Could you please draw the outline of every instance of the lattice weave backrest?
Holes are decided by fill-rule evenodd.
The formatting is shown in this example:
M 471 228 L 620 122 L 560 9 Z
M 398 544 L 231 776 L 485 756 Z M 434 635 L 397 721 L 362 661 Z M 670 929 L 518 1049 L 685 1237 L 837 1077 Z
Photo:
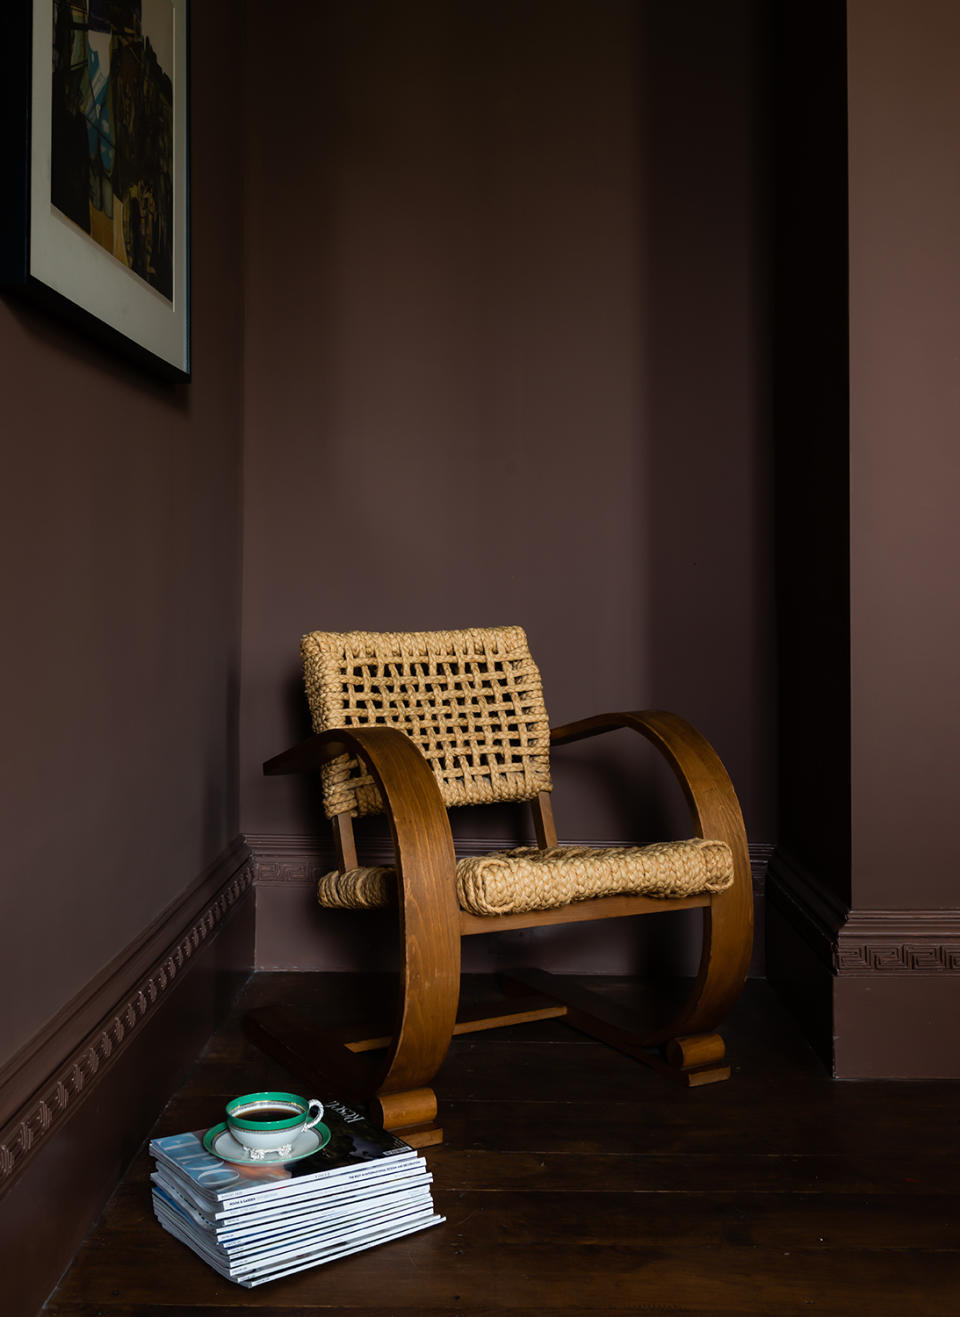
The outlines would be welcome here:
M 549 731 L 540 678 L 521 627 L 504 627 L 442 632 L 388 633 L 309 633 L 301 641 L 306 691 L 316 732 L 345 727 L 381 725 L 398 727 L 416 741 L 434 770 L 446 806 L 527 800 L 551 788 L 549 769 Z M 322 770 L 324 808 L 329 818 L 345 811 L 357 816 L 383 812 L 379 790 L 357 760 L 343 756 Z

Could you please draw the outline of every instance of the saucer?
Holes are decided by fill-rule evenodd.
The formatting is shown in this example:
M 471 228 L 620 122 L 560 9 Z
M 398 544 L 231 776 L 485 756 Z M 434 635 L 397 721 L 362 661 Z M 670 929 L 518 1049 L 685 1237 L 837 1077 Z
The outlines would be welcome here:
M 302 1132 L 293 1140 L 291 1152 L 282 1156 L 271 1150 L 260 1157 L 251 1156 L 251 1151 L 237 1141 L 224 1122 L 207 1130 L 202 1139 L 204 1149 L 213 1156 L 230 1163 L 259 1167 L 275 1164 L 284 1164 L 307 1157 L 326 1146 L 331 1137 L 330 1131 L 322 1122 Z

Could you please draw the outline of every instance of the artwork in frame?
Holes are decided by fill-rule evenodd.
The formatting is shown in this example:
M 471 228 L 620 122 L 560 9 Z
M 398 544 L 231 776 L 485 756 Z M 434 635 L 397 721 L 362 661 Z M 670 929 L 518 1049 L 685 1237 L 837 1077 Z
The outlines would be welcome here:
M 14 203 L 0 221 L 0 281 L 15 289 L 166 375 L 190 378 L 190 293 L 188 44 L 188 0 L 3 0 L 10 9 L 6 100 L 7 145 L 24 142 L 24 156 L 4 165 L 14 184 Z

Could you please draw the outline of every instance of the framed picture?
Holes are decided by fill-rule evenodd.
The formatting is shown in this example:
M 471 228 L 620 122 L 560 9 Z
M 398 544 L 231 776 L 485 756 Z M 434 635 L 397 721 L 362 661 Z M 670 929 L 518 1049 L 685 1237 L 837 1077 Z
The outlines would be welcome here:
M 5 0 L 7 149 L 4 170 L 15 185 L 0 221 L 0 281 L 166 375 L 190 378 L 189 81 L 188 0 Z

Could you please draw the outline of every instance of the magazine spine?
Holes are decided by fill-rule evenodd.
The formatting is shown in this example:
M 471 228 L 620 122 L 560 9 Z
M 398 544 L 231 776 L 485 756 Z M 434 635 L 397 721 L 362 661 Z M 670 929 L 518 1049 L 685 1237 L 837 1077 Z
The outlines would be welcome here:
M 375 1246 L 382 1243 L 387 1243 L 444 1222 L 445 1217 L 435 1214 L 431 1218 L 408 1226 L 370 1242 L 344 1248 L 317 1262 L 308 1260 L 293 1266 L 276 1270 L 244 1283 L 249 1287 L 290 1275 L 317 1265 L 321 1265 Z
M 235 1261 L 214 1249 L 191 1229 L 186 1219 L 173 1212 L 163 1204 L 154 1202 L 154 1211 L 161 1225 L 193 1248 L 195 1252 L 222 1274 L 233 1280 L 260 1276 L 264 1279 L 290 1262 L 301 1262 L 305 1265 L 318 1265 L 338 1255 L 345 1246 L 354 1251 L 367 1248 L 394 1236 L 400 1228 L 433 1223 L 437 1215 L 430 1205 L 424 1210 L 400 1216 L 370 1228 L 347 1231 L 337 1238 L 292 1245 L 269 1256 Z
M 175 1226 L 161 1221 L 162 1227 L 210 1265 L 222 1277 L 246 1288 L 251 1288 L 260 1284 L 321 1265 L 405 1236 L 444 1222 L 445 1218 L 435 1213 L 431 1218 L 396 1231 L 379 1239 L 347 1246 L 320 1258 L 313 1257 L 297 1260 L 291 1267 L 280 1263 L 276 1268 L 250 1279 L 231 1276 L 218 1260 L 210 1259 L 202 1249 Z
M 190 1203 L 169 1186 L 157 1181 L 153 1191 L 167 1206 L 180 1212 L 190 1223 L 191 1228 L 212 1247 L 230 1254 L 267 1248 L 277 1241 L 294 1239 L 312 1233 L 343 1228 L 349 1223 L 358 1223 L 409 1209 L 413 1205 L 432 1202 L 428 1181 L 382 1196 L 378 1196 L 318 1212 L 309 1211 L 260 1223 L 252 1230 L 218 1232 L 212 1223 L 199 1215 Z
M 182 1203 L 219 1239 L 241 1237 L 271 1229 L 281 1222 L 317 1218 L 342 1212 L 347 1207 L 395 1199 L 400 1195 L 418 1191 L 433 1182 L 422 1161 L 417 1172 L 395 1177 L 383 1177 L 382 1182 L 374 1181 L 354 1186 L 353 1192 L 332 1192 L 328 1190 L 315 1194 L 286 1195 L 255 1209 L 218 1218 L 202 1207 L 182 1181 L 174 1181 L 164 1168 L 154 1171 L 150 1178 L 155 1185 Z
M 174 1217 L 180 1227 L 214 1256 L 238 1271 L 260 1269 L 276 1261 L 329 1247 L 338 1246 L 341 1241 L 371 1237 L 398 1223 L 434 1213 L 432 1201 L 428 1198 L 340 1223 L 328 1222 L 323 1228 L 299 1232 L 292 1235 L 239 1248 L 229 1248 L 215 1244 L 187 1219 Z M 169 1206 L 161 1202 L 160 1207 L 169 1212 Z

